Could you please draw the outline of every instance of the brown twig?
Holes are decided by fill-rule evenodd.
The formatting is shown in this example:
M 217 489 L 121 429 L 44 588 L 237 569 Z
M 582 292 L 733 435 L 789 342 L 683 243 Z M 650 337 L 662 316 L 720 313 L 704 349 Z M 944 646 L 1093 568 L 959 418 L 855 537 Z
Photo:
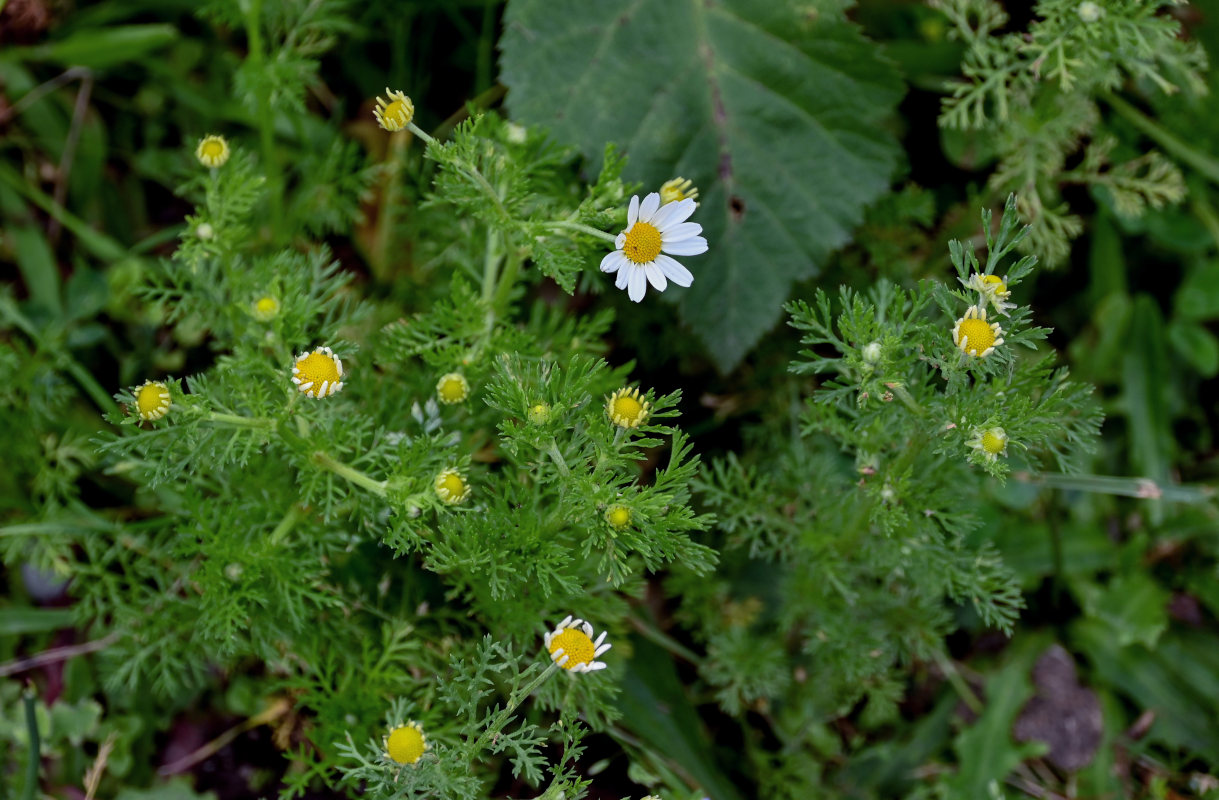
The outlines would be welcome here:
M 119 632 L 113 632 L 99 639 L 81 644 L 61 647 L 45 651 L 37 655 L 0 664 L 0 677 L 5 677 L 31 669 L 66 660 L 78 656 L 98 651 L 107 647 L 119 638 Z

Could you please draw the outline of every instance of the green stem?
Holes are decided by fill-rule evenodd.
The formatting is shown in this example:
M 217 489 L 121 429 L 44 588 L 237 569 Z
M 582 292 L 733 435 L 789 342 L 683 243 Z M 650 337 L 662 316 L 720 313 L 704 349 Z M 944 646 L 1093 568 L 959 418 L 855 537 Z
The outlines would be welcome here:
M 496 281 L 498 273 L 499 257 L 497 246 L 497 238 L 495 230 L 489 226 L 486 232 L 486 237 L 483 274 L 481 289 L 483 301 L 490 305 L 493 299 L 496 289 Z
M 894 382 L 895 383 L 886 383 L 886 386 L 891 389 L 898 398 L 912 411 L 917 415 L 921 416 L 924 412 L 923 407 L 919 404 L 902 384 Z
M 695 665 L 701 665 L 704 659 L 696 653 L 661 631 L 655 628 L 643 620 L 633 616 L 629 620 L 636 631 L 646 638 L 672 653 Z
M 418 137 L 424 140 L 429 145 L 435 144 L 436 139 L 421 129 L 412 121 L 407 123 L 407 128 Z
M 1195 170 L 1215 184 L 1219 186 L 1219 162 L 1202 152 L 1194 148 L 1148 117 L 1123 99 L 1113 94 L 1105 94 L 1101 97 L 1113 110 L 1154 141 L 1167 152 Z
M 40 750 L 40 740 L 35 707 L 35 697 L 32 689 L 27 688 L 22 694 L 29 745 L 25 784 L 23 788 L 22 800 L 35 800 L 39 784 Z
M 207 417 L 208 421 L 220 423 L 236 427 L 259 428 L 273 429 L 276 425 L 274 420 L 268 418 L 252 417 L 216 412 L 210 412 Z
M 505 706 L 488 725 L 486 729 L 472 747 L 471 752 L 476 754 L 486 745 L 489 740 L 501 731 L 510 718 L 513 711 L 547 679 L 560 668 L 553 660 L 532 682 L 512 695 Z
M 566 477 L 570 477 L 570 470 L 562 454 L 557 445 L 557 441 L 552 437 L 546 451 L 554 461 L 562 476 Z
M 616 242 L 616 236 L 584 224 L 565 220 L 560 220 L 544 223 L 544 227 L 551 228 L 569 229 L 577 231 L 612 242 Z
M 313 453 L 311 457 L 314 462 L 356 485 L 366 489 L 381 497 L 386 497 L 386 482 L 377 480 L 366 474 L 336 460 L 325 451 L 318 451 Z
M 505 256 L 503 269 L 500 274 L 492 304 L 497 313 L 503 314 L 507 309 L 511 295 L 511 291 L 514 285 L 521 266 L 521 257 L 510 247 Z
M 287 512 L 268 537 L 268 540 L 271 545 L 278 545 L 282 540 L 295 526 L 303 517 L 302 511 L 298 504 L 293 503 L 289 508 Z
M 1013 478 L 1022 482 L 1070 491 L 1081 491 L 1153 500 L 1161 499 L 1169 502 L 1204 503 L 1214 500 L 1219 490 L 1211 486 L 1187 486 L 1159 483 L 1151 479 L 1093 475 L 1070 475 L 1059 473 L 1035 473 L 1019 471 L 1012 474 Z
M 260 81 L 257 92 L 257 120 L 260 136 L 261 152 L 267 179 L 272 226 L 272 241 L 278 241 L 282 225 L 283 207 L 283 181 L 274 141 L 274 119 L 266 86 L 265 68 L 261 26 L 261 14 L 262 0 L 249 0 L 245 21 L 251 71 Z
M 980 716 L 984 710 L 984 706 L 967 682 L 963 679 L 950 659 L 936 651 L 935 658 L 939 667 L 960 698 L 975 714 Z

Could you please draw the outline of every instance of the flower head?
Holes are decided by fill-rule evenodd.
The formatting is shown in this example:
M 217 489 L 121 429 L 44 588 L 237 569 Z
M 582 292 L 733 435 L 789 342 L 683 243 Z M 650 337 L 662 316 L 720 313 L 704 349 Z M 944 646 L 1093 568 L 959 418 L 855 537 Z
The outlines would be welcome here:
M 437 396 L 441 403 L 448 405 L 459 403 L 467 399 L 470 389 L 468 381 L 461 373 L 449 373 L 442 376 L 438 381 L 436 387 Z
M 986 323 L 986 310 L 979 306 L 970 306 L 963 317 L 957 320 L 952 332 L 955 345 L 963 352 L 974 357 L 985 357 L 991 354 L 995 348 L 1004 342 L 1002 330 L 998 323 Z
M 988 460 L 993 462 L 1000 456 L 1006 455 L 1006 449 L 1009 438 L 1002 427 L 993 427 L 986 429 L 975 428 L 971 439 L 967 440 L 967 445 L 980 453 Z
M 623 428 L 638 428 L 646 419 L 650 410 L 650 403 L 644 399 L 637 388 L 624 388 L 615 391 L 607 400 L 606 409 L 611 422 Z
M 606 510 L 604 514 L 605 521 L 615 530 L 619 531 L 624 529 L 629 526 L 632 520 L 632 513 L 630 508 L 621 504 L 612 504 Z
M 133 393 L 135 397 L 137 410 L 141 420 L 152 421 L 158 420 L 165 416 L 171 405 L 171 396 L 165 384 L 160 382 L 147 381 L 135 389 Z
M 330 396 L 342 390 L 344 384 L 341 379 L 344 373 L 341 360 L 335 356 L 329 347 L 318 347 L 311 353 L 303 353 L 296 358 L 292 371 L 292 382 L 296 384 L 299 391 L 308 396 L 318 399 Z
M 551 417 L 551 408 L 549 404 L 545 403 L 537 403 L 529 408 L 527 415 L 530 423 L 536 425 L 543 425 L 550 421 Z
M 679 176 L 664 183 L 659 192 L 662 206 L 674 202 L 686 199 L 697 200 L 699 195 L 699 191 L 692 181 Z
M 670 255 L 691 256 L 705 253 L 708 248 L 706 239 L 701 236 L 701 225 L 684 221 L 694 212 L 697 205 L 693 199 L 687 198 L 661 206 L 660 193 L 650 193 L 640 202 L 638 196 L 632 196 L 628 209 L 628 226 L 615 240 L 616 249 L 605 256 L 600 265 L 601 272 L 617 273 L 616 288 L 627 289 L 631 301 L 639 302 L 643 299 L 648 282 L 658 291 L 665 291 L 669 280 L 682 287 L 691 286 L 693 275 Z
M 998 313 L 1006 315 L 1009 309 L 1015 308 L 1015 304 L 1007 301 L 1011 294 L 1004 279 L 996 275 L 986 275 L 975 273 L 970 276 L 966 285 L 979 293 L 981 306 L 987 303 L 992 305 Z
M 211 224 L 205 222 L 198 225 L 195 229 L 195 234 L 200 240 L 209 241 L 215 237 L 215 230 Z
M 553 631 L 545 634 L 544 640 L 552 660 L 562 668 L 575 672 L 588 672 L 604 669 L 606 664 L 595 659 L 611 648 L 610 643 L 603 643 L 606 637 L 605 630 L 594 641 L 593 636 L 594 630 L 589 623 L 568 615 Z
M 415 109 L 411 99 L 400 91 L 391 90 L 387 87 L 385 91 L 389 100 L 384 100 L 378 96 L 374 113 L 380 127 L 386 131 L 395 132 L 404 129 L 413 119 Z
M 205 166 L 215 168 L 222 166 L 230 158 L 230 148 L 225 138 L 219 135 L 209 135 L 201 139 L 195 151 L 197 159 Z
M 405 765 L 414 765 L 419 761 L 430 746 L 421 726 L 416 721 L 409 721 L 404 724 L 393 729 L 383 738 L 384 756 L 395 763 Z
M 1081 20 L 1086 23 L 1093 23 L 1099 20 L 1103 14 L 1103 10 L 1097 3 L 1090 0 L 1085 0 L 1077 6 L 1077 13 Z
M 462 475 L 456 469 L 448 468 L 438 474 L 434 481 L 434 490 L 442 502 L 451 505 L 459 504 L 465 501 L 471 492 L 471 488 Z
M 268 321 L 277 316 L 280 308 L 280 302 L 274 297 L 269 295 L 265 295 L 256 300 L 252 307 L 252 313 L 255 318 L 261 321 Z

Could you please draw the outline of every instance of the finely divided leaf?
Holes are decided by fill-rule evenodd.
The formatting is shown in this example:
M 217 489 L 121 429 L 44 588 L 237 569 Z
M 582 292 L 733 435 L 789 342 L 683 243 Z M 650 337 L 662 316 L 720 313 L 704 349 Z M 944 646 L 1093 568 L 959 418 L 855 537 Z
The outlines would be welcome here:
M 848 240 L 866 205 L 886 190 L 898 159 L 896 140 L 881 124 L 902 96 L 902 84 L 896 72 L 841 14 L 840 3 L 788 3 L 775 0 L 601 0 L 511 0 L 506 13 L 501 65 L 511 113 L 524 122 L 546 126 L 560 140 L 576 144 L 589 159 L 599 159 L 607 140 L 619 143 L 629 157 L 626 179 L 642 181 L 649 192 L 677 174 L 694 180 L 702 192 L 694 220 L 702 224 L 711 246 L 709 254 L 684 260 L 696 277 L 690 290 L 677 290 L 683 317 L 726 370 L 734 366 L 779 318 L 792 282 L 814 275 L 827 255 Z

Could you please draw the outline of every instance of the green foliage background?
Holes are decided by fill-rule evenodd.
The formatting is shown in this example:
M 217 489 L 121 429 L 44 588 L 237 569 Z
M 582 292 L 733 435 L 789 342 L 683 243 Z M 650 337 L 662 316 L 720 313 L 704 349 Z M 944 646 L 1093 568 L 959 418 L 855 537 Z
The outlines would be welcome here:
M 370 0 L 110 0 L 102 4 L 9 0 L 0 4 L 0 408 L 7 468 L 0 472 L 0 796 L 201 797 L 889 798 L 1219 797 L 1219 543 L 1214 484 L 1219 362 L 1219 131 L 1214 113 L 1219 4 L 1121 0 L 1099 2 L 660 0 Z M 695 180 L 708 254 L 686 260 L 696 282 L 631 304 L 597 268 L 630 200 L 679 175 Z M 1101 722 L 1085 765 L 1063 769 L 1052 746 L 1013 738 L 1022 710 L 1044 688 L 1033 667 L 1053 643 L 1069 652 Z M 1003 276 L 1015 304 L 994 357 L 971 360 L 952 346 L 952 323 L 981 298 L 967 284 L 975 271 Z M 576 676 L 551 667 L 540 637 L 570 612 L 587 619 L 613 643 L 603 671 Z M 348 374 L 344 392 L 321 402 L 299 396 L 287 379 L 294 355 L 323 343 L 342 355 Z M 432 748 L 416 768 L 388 763 L 381 736 L 409 719 L 422 723 Z M 375 126 L 371 100 L 388 86 L 413 97 L 418 131 L 389 134 Z M 620 386 L 640 386 L 652 405 L 646 424 L 628 432 L 609 423 L 604 400 Z M 165 380 L 174 403 L 167 419 L 143 424 L 130 410 L 144 380 Z M 234 156 L 215 172 L 198 166 L 193 147 L 208 132 L 227 136 Z M 472 485 L 470 502 L 449 507 L 431 485 L 449 467 Z M 453 407 L 436 402 L 436 379 L 457 370 L 472 394 Z M 969 438 L 997 425 L 1011 437 L 1004 456 L 991 460 Z M 263 295 L 280 302 L 271 320 L 253 312 Z M 605 516 L 617 504 L 631 511 L 623 529 Z

